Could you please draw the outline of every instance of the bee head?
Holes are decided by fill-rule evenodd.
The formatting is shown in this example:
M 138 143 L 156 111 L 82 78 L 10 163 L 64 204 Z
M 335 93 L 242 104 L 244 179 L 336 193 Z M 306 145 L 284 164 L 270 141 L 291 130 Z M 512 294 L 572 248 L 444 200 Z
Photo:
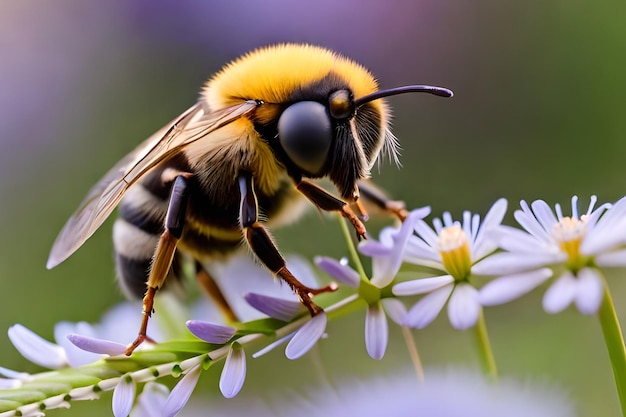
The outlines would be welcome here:
M 377 92 L 355 99 L 350 89 L 346 88 L 335 89 L 321 97 L 317 95 L 314 100 L 306 97 L 295 100 L 283 110 L 279 118 L 277 128 L 280 146 L 290 163 L 294 165 L 303 176 L 314 178 L 327 176 L 335 183 L 343 198 L 352 201 L 358 199 L 357 181 L 365 178 L 369 175 L 369 171 L 385 142 L 394 149 L 393 136 L 388 132 L 386 109 L 379 102 L 377 106 L 374 101 L 392 95 L 413 92 L 426 92 L 445 97 L 452 97 L 452 92 L 445 88 L 426 86 L 406 86 Z M 315 90 L 319 91 L 319 85 Z

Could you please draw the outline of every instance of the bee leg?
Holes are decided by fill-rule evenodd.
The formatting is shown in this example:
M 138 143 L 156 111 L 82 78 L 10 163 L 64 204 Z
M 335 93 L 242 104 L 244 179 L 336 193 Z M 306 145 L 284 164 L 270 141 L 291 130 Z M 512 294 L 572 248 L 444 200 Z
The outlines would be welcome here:
M 239 177 L 239 184 L 241 195 L 240 220 L 247 241 L 253 252 L 270 271 L 285 281 L 299 298 L 301 302 L 309 311 L 312 316 L 320 313 L 324 310 L 313 302 L 311 297 L 320 293 L 336 291 L 337 287 L 335 283 L 322 288 L 314 289 L 304 285 L 287 269 L 285 261 L 267 231 L 258 221 L 258 209 L 256 196 L 254 190 L 252 175 L 248 172 L 242 172 Z
M 143 301 L 143 317 L 138 335 L 134 342 L 127 347 L 125 354 L 129 356 L 140 344 L 149 339 L 147 335 L 147 328 L 149 319 L 153 311 L 155 293 L 163 286 L 163 284 L 172 264 L 174 257 L 177 243 L 183 231 L 184 220 L 188 197 L 188 179 L 191 174 L 184 174 L 176 177 L 173 184 L 167 212 L 165 219 L 165 229 L 160 238 L 155 251 L 149 277 L 147 283 L 147 289 Z
M 211 275 L 204 268 L 199 262 L 196 262 L 196 278 L 199 284 L 216 305 L 228 323 L 238 322 L 239 319 L 228 302 L 217 284 Z
M 350 221 L 356 230 L 358 239 L 365 238 L 366 230 L 365 226 L 352 209 L 347 203 L 335 197 L 322 188 L 314 184 L 304 180 L 300 180 L 296 185 L 297 189 L 317 207 L 322 210 L 327 211 L 336 211 L 340 212 L 342 216 Z
M 387 213 L 396 217 L 401 221 L 405 220 L 409 213 L 403 201 L 395 201 L 390 199 L 377 187 L 370 181 L 362 180 L 358 182 L 358 186 L 361 197 L 375 206 L 379 209 Z

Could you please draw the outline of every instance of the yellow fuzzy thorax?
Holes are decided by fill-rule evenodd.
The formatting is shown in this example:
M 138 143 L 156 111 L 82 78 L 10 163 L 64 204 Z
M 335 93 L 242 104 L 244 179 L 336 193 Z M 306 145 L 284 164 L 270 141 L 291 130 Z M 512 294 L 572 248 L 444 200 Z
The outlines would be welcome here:
M 216 110 L 239 104 L 244 100 L 261 100 L 267 103 L 285 103 L 294 91 L 320 79 L 332 72 L 344 78 L 356 98 L 369 94 L 378 90 L 377 82 L 371 73 L 361 65 L 330 50 L 316 46 L 297 44 L 282 44 L 255 50 L 230 63 L 212 77 L 205 86 L 203 96 L 211 109 Z

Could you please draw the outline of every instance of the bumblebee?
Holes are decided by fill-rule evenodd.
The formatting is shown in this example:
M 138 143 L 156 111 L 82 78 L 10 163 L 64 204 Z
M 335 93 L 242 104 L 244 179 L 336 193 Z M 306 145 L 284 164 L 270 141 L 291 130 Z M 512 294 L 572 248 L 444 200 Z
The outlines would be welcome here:
M 360 216 L 366 214 L 358 203 L 361 193 L 382 208 L 393 207 L 385 198 L 363 183 L 381 151 L 397 159 L 397 143 L 389 128 L 389 110 L 382 98 L 407 92 L 426 92 L 445 97 L 453 96 L 449 89 L 427 86 L 409 86 L 379 91 L 376 80 L 368 70 L 351 60 L 321 47 L 296 44 L 284 44 L 258 49 L 228 64 L 208 81 L 201 92 L 198 102 L 141 144 L 117 164 L 91 189 L 82 203 L 65 225 L 54 243 L 47 265 L 50 269 L 67 259 L 95 232 L 119 204 L 119 217 L 114 224 L 113 235 L 117 272 L 121 288 L 129 296 L 143 298 L 143 317 L 137 339 L 128 346 L 128 355 L 147 338 L 147 326 L 156 293 L 169 277 L 178 277 L 181 255 L 196 260 L 198 281 L 228 314 L 229 309 L 214 282 L 202 265 L 235 251 L 243 240 L 257 257 L 273 274 L 287 283 L 313 316 L 323 310 L 311 300 L 314 295 L 334 290 L 334 286 L 310 288 L 302 284 L 289 270 L 266 228 L 280 226 L 295 220 L 302 211 L 300 201 L 307 200 L 321 210 L 338 212 L 352 223 L 358 236 L 364 237 L 366 232 Z M 337 187 L 339 199 L 309 180 L 326 177 Z M 402 210 L 395 207 L 395 212 L 402 218 Z

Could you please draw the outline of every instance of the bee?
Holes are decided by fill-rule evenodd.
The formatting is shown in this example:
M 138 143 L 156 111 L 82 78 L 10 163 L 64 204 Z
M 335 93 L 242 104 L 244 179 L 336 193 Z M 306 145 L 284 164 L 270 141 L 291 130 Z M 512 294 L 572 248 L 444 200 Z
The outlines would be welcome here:
M 445 97 L 451 97 L 453 92 L 444 88 L 419 85 L 380 90 L 373 75 L 360 64 L 322 47 L 299 44 L 281 44 L 255 50 L 228 64 L 205 84 L 197 103 L 142 143 L 118 163 L 93 187 L 62 229 L 52 248 L 46 267 L 51 268 L 67 259 L 96 231 L 119 204 L 119 218 L 114 222 L 113 235 L 117 273 L 122 290 L 129 296 L 143 299 L 143 316 L 137 338 L 127 348 L 128 355 L 145 340 L 155 295 L 169 277 L 178 277 L 181 255 L 196 260 L 198 281 L 228 314 L 229 308 L 210 275 L 202 265 L 236 251 L 243 240 L 265 267 L 289 286 L 313 316 L 324 310 L 311 300 L 314 295 L 335 290 L 334 285 L 313 289 L 304 285 L 291 273 L 267 230 L 294 221 L 302 211 L 300 201 L 307 200 L 320 210 L 338 212 L 353 225 L 359 237 L 365 237 L 366 230 L 361 218 L 366 213 L 358 201 L 361 193 L 379 206 L 404 215 L 382 195 L 363 183 L 381 151 L 397 158 L 397 143 L 389 128 L 389 108 L 382 98 L 408 92 L 426 92 Z M 329 179 L 339 191 L 339 199 L 310 180 L 325 177 Z

